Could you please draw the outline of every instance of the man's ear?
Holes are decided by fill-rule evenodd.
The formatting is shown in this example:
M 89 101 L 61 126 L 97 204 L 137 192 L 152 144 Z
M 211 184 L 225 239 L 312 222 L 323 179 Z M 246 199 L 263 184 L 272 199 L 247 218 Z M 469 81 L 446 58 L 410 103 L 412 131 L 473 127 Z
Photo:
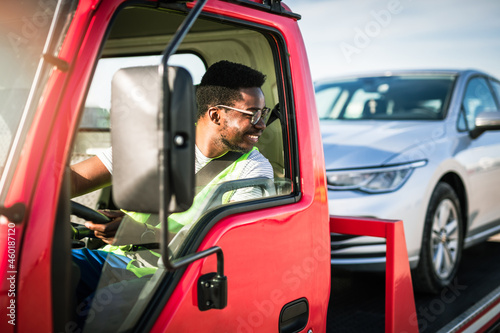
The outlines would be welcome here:
M 220 123 L 220 109 L 215 107 L 212 107 L 207 110 L 208 115 L 209 119 L 215 124 L 219 125 Z

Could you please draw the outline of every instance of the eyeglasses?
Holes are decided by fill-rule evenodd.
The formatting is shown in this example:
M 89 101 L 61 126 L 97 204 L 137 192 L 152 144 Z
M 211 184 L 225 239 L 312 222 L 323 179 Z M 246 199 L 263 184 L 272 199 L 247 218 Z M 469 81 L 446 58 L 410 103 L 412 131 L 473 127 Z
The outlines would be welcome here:
M 250 115 L 252 115 L 251 122 L 252 125 L 256 125 L 259 121 L 261 119 L 263 119 L 264 123 L 266 123 L 268 118 L 269 118 L 271 109 L 267 107 L 265 107 L 254 112 L 249 111 L 231 107 L 223 105 L 216 105 L 217 108 L 225 108 L 243 113 Z

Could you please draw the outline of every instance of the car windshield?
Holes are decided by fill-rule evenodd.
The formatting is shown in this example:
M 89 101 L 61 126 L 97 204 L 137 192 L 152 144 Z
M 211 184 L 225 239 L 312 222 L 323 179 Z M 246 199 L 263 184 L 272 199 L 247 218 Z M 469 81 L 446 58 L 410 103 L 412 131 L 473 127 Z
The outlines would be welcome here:
M 385 120 L 434 120 L 443 119 L 447 102 L 450 96 L 455 76 L 439 74 L 420 75 L 381 76 L 352 78 L 316 85 L 316 99 L 320 120 L 335 119 L 362 120 L 366 119 Z
M 1 74 L 0 79 L 0 177 L 4 178 L 2 174 L 9 160 L 14 160 L 13 153 L 22 143 L 33 112 L 36 105 L 29 105 L 29 100 L 36 101 L 44 85 L 43 80 L 47 78 L 50 67 L 41 65 L 42 54 L 57 49 L 57 38 L 52 39 L 52 46 L 47 43 L 51 30 L 53 37 L 63 29 L 54 25 L 54 18 L 59 9 L 59 17 L 63 18 L 63 11 L 68 12 L 69 1 L 53 1 L 26 0 L 22 1 L 3 1 L 0 6 L 0 70 Z M 8 163 L 15 164 L 15 160 Z

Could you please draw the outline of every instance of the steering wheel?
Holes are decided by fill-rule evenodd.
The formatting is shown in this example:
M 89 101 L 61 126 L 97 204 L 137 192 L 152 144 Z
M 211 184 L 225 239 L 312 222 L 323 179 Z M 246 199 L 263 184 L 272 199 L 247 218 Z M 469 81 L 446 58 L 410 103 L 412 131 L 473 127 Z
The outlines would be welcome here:
M 95 210 L 74 201 L 71 201 L 71 214 L 83 219 L 87 221 L 91 221 L 98 224 L 103 224 L 107 223 L 111 221 L 111 219 L 99 212 Z M 78 224 L 72 224 L 72 240 L 79 240 L 86 237 L 95 238 L 94 231 L 91 230 L 82 225 Z

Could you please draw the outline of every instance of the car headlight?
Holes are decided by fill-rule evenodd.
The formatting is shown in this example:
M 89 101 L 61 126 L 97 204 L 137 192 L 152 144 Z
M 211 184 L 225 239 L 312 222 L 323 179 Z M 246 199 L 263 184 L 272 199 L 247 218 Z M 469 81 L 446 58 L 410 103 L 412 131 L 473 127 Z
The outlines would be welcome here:
M 327 178 L 328 188 L 332 190 L 359 190 L 370 193 L 377 193 L 394 191 L 401 187 L 411 175 L 413 169 L 427 165 L 427 161 L 422 160 L 415 162 L 376 168 L 357 169 L 333 171 L 327 171 Z

